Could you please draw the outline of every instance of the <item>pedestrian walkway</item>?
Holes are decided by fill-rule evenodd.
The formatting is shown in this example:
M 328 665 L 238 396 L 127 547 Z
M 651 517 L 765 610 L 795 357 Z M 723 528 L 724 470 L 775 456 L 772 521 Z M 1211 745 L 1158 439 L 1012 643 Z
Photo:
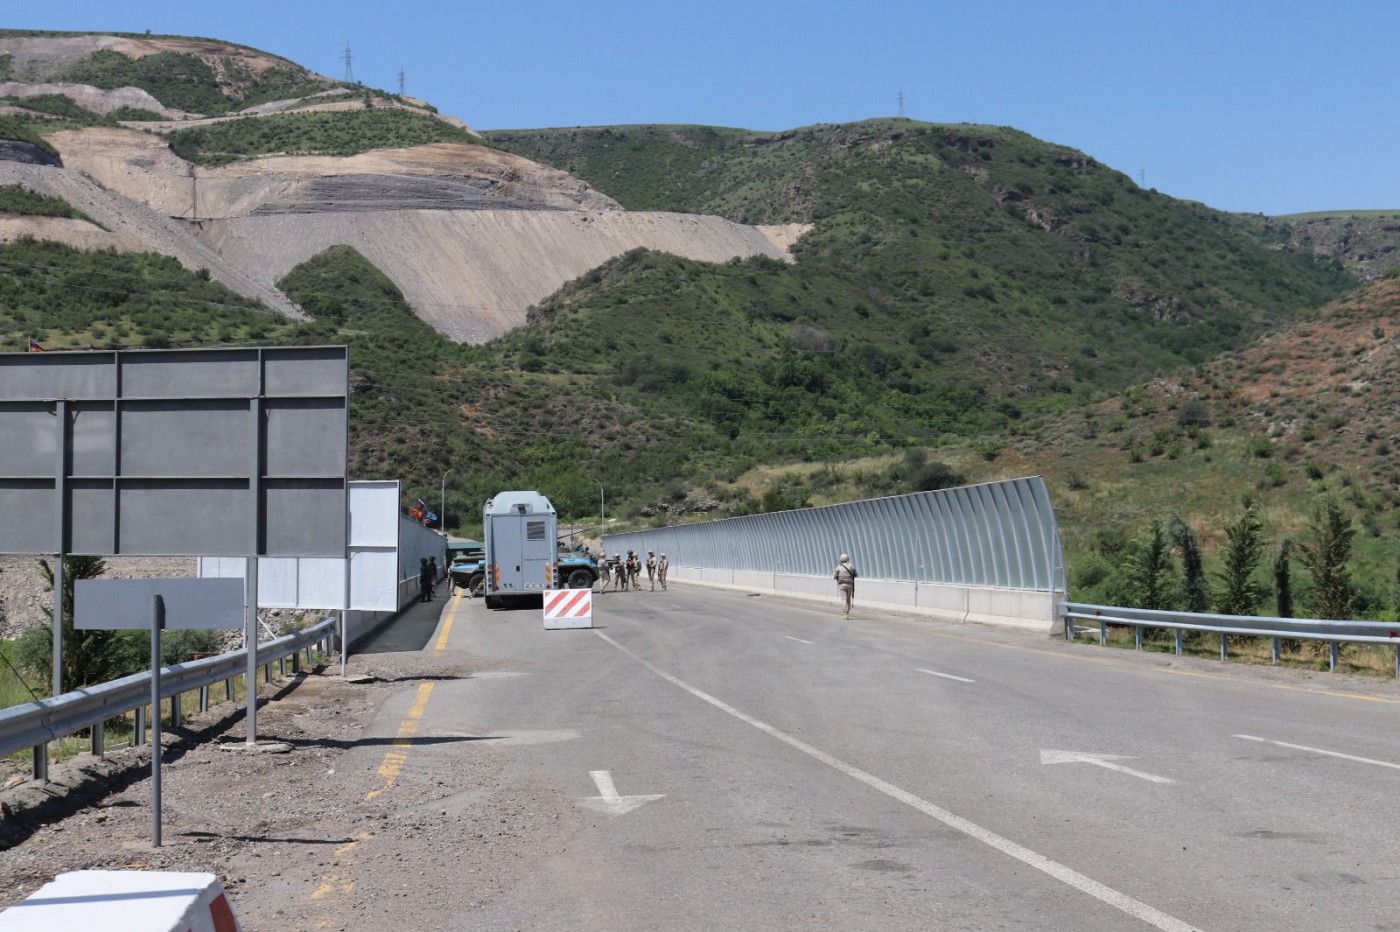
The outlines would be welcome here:
M 354 647 L 353 653 L 358 654 L 421 651 L 428 645 L 438 625 L 442 611 L 450 599 L 446 582 L 437 586 L 437 597 L 429 602 L 412 601 L 404 610 L 374 633 Z

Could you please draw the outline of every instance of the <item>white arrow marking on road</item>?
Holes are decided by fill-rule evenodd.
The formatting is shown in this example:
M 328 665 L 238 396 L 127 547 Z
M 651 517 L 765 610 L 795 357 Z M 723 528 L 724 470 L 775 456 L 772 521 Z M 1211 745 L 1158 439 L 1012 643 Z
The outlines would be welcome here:
M 665 794 L 622 796 L 618 794 L 610 771 L 591 771 L 590 775 L 598 788 L 600 795 L 596 797 L 583 798 L 578 801 L 582 806 L 614 816 L 622 815 L 649 802 L 664 798 Z
M 1237 734 L 1232 737 L 1256 742 L 1273 744 L 1285 748 L 1309 752 L 1350 761 L 1357 762 L 1394 769 L 1400 769 L 1400 764 L 1360 757 L 1333 751 L 1294 744 L 1242 734 Z
M 1165 777 L 1140 771 L 1117 764 L 1111 761 L 1134 759 L 1132 756 L 1063 751 L 1041 749 L 1041 764 L 1055 764 L 1081 762 L 1095 765 L 1157 783 L 1170 784 L 1175 781 Z

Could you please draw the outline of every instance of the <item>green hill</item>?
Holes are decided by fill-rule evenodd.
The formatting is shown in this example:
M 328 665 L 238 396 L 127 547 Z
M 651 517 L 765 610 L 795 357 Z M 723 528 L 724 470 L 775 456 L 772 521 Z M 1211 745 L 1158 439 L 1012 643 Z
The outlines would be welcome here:
M 508 347 L 544 345 L 549 364 L 565 371 L 659 372 L 697 413 L 714 410 L 728 428 L 738 405 L 740 426 L 769 429 L 829 422 L 834 413 L 818 402 L 840 399 L 846 381 L 865 404 L 840 406 L 847 415 L 890 436 L 880 421 L 887 412 L 912 436 L 996 426 L 1023 409 L 1120 388 L 1156 371 L 1202 362 L 1341 294 L 1352 284 L 1339 265 L 1265 241 L 1254 224 L 1149 191 L 1084 155 L 1008 129 L 885 120 L 764 135 L 690 127 L 633 127 L 489 133 L 503 148 L 571 170 L 627 206 L 715 213 L 746 223 L 811 222 L 791 267 L 769 262 L 717 267 L 659 259 L 616 261 L 539 306 L 536 326 L 504 338 Z M 776 375 L 786 358 L 804 371 Z

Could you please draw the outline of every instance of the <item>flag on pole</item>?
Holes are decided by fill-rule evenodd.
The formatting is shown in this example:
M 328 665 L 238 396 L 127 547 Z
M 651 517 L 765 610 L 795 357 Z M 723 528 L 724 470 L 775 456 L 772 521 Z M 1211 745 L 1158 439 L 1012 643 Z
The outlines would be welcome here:
M 35 340 L 31 338 L 28 341 L 28 352 L 43 352 L 46 350 Z
M 415 520 L 422 521 L 427 510 L 426 503 L 420 498 L 415 501 L 410 511 L 410 516 Z

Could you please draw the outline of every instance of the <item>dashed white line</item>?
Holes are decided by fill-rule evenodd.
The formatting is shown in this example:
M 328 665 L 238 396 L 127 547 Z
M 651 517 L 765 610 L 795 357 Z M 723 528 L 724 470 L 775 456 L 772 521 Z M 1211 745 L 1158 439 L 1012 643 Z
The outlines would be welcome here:
M 1164 932 L 1198 932 L 1195 927 L 995 833 L 822 751 L 725 703 L 653 665 L 598 629 L 593 629 L 598 636 L 659 677 L 731 716 L 769 735 L 808 756 L 954 829 Z
M 950 674 L 935 671 L 921 668 L 916 668 L 916 672 L 919 672 L 939 677 L 966 683 L 975 683 L 975 680 Z
M 785 636 L 786 639 L 797 641 L 801 643 L 810 645 L 815 643 L 814 642 L 790 636 Z
M 1333 751 L 1305 746 L 1247 735 L 1238 734 L 1231 737 L 1262 743 L 1272 744 L 1281 747 L 1313 753 L 1345 760 L 1373 765 L 1393 769 L 1400 770 L 1400 764 L 1361 757 Z

